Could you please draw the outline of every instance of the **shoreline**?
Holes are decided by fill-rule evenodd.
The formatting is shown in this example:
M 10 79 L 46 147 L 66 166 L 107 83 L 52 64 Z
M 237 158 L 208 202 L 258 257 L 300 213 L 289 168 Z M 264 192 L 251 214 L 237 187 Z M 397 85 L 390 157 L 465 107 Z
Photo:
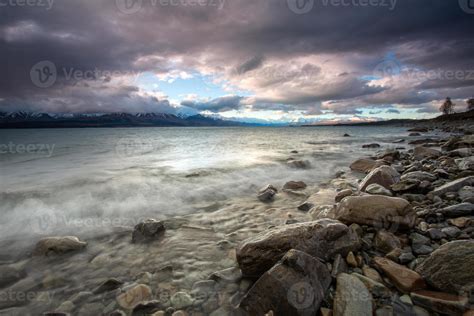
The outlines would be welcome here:
M 57 315 L 214 315 L 252 315 L 268 308 L 264 313 L 302 315 L 313 310 L 327 316 L 330 309 L 334 315 L 344 315 L 337 306 L 352 306 L 354 312 L 364 304 L 370 305 L 373 310 L 403 308 L 433 312 L 427 302 L 433 302 L 432 294 L 415 294 L 419 289 L 400 290 L 396 274 L 392 274 L 390 268 L 406 273 L 405 279 L 416 278 L 416 282 L 428 281 L 429 277 L 413 275 L 420 262 L 409 265 L 420 257 L 425 260 L 443 245 L 457 240 L 473 240 L 472 211 L 464 211 L 465 216 L 465 227 L 454 233 L 452 238 L 445 235 L 446 243 L 431 237 L 429 230 L 434 229 L 443 233 L 444 228 L 458 227 L 439 217 L 431 224 L 419 219 L 432 219 L 432 213 L 420 211 L 419 207 L 428 208 L 462 204 L 455 195 L 442 200 L 427 194 L 437 187 L 422 182 L 446 182 L 459 175 L 457 171 L 436 172 L 436 180 L 423 173 L 434 175 L 431 164 L 444 155 L 425 157 L 426 163 L 417 164 L 410 151 L 389 150 L 379 155 L 379 166 L 366 160 L 358 170 L 371 171 L 381 168 L 376 175 L 350 172 L 340 174 L 326 183 L 303 189 L 307 196 L 301 194 L 301 185 L 292 184 L 293 188 L 284 193 L 279 187 L 271 197 L 278 197 L 272 204 L 262 203 L 256 196 L 243 199 L 239 206 L 230 201 L 217 211 L 185 215 L 135 228 L 147 243 L 131 243 L 133 229 L 125 228 L 116 234 L 107 234 L 86 241 L 87 245 L 78 240 L 51 239 L 46 251 L 37 245 L 34 251 L 36 255 L 15 263 L 0 266 L 9 278 L 0 282 L 4 293 L 32 293 L 33 300 L 1 300 L 0 315 L 30 315 L 32 309 L 43 312 L 55 311 Z M 415 221 L 409 230 L 398 230 L 405 222 L 359 223 L 344 211 L 343 204 L 367 195 L 359 192 L 360 180 L 375 177 L 370 196 L 382 197 L 375 204 L 365 201 L 371 207 L 392 198 L 386 196 L 392 185 L 398 185 L 395 195 L 404 196 L 412 209 L 402 217 L 413 216 Z M 302 246 L 294 229 L 301 230 L 306 224 L 318 222 L 316 231 L 328 229 L 323 222 L 334 216 L 345 234 L 357 235 L 359 245 L 340 252 L 328 258 L 313 260 L 316 256 Z M 256 238 L 263 233 L 274 236 L 273 230 L 279 231 L 291 241 L 291 248 L 277 256 L 273 269 L 281 269 L 289 279 L 273 284 L 267 270 L 252 276 L 240 271 L 249 271 L 243 258 L 252 258 L 254 264 L 262 259 L 258 253 L 270 246 L 258 244 L 270 236 Z M 323 297 L 302 298 L 304 303 L 294 304 L 291 284 L 298 284 L 293 273 L 300 268 L 279 259 L 295 246 L 299 252 L 290 254 L 316 267 L 319 272 L 329 273 L 328 285 L 319 283 L 311 278 L 312 272 L 307 272 L 303 279 L 314 291 L 317 286 L 325 293 Z M 444 296 L 435 304 L 463 312 L 469 310 L 469 304 L 460 299 L 453 304 Z M 353 285 L 361 292 L 369 294 L 371 298 L 361 302 L 342 292 L 354 293 Z M 274 294 L 253 291 L 270 285 L 283 290 Z M 412 182 L 402 179 L 404 174 L 413 172 L 423 178 Z M 428 141 L 427 153 L 432 156 L 436 147 Z M 375 257 L 391 261 L 373 263 Z M 258 307 L 248 302 L 254 302 L 257 296 L 260 303 Z M 467 178 L 473 174 L 468 164 Z M 250 244 L 260 248 L 247 250 Z M 388 189 L 382 187 L 392 180 Z M 335 240 L 325 240 L 329 246 Z M 430 284 L 429 289 L 439 291 Z M 392 261 L 401 266 L 391 266 Z M 393 168 L 398 174 L 391 173 Z

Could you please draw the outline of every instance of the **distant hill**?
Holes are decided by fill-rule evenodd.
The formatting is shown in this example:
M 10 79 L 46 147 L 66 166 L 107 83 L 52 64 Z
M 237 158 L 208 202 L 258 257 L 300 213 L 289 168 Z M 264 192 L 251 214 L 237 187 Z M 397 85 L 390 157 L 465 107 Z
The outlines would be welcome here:
M 175 126 L 179 127 L 192 126 L 242 126 L 255 125 L 209 117 L 201 115 L 182 117 L 171 114 L 157 113 L 135 114 L 123 113 L 101 114 L 54 115 L 43 113 L 28 113 L 24 112 L 6 113 L 0 112 L 0 128 L 82 128 L 119 127 L 171 127 Z

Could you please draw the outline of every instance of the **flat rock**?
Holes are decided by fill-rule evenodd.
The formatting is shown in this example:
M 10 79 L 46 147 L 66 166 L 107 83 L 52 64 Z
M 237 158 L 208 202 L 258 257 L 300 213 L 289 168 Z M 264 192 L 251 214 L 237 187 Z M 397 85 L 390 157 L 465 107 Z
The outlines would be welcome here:
M 348 274 L 342 273 L 337 278 L 337 283 L 336 292 L 334 300 L 333 313 L 334 316 L 363 316 L 372 315 L 373 304 L 372 301 L 372 296 L 363 282 L 356 277 Z
M 165 227 L 163 222 L 152 219 L 149 219 L 136 225 L 132 234 L 132 243 L 142 243 L 154 241 L 160 239 L 164 235 L 165 231 Z
M 418 171 L 413 171 L 415 172 L 410 172 L 402 175 L 401 178 L 401 180 L 414 179 L 414 180 L 423 181 L 429 181 L 431 182 L 436 180 L 437 178 L 436 176 L 430 173 L 426 172 Z
M 416 216 L 411 207 L 409 202 L 404 199 L 384 196 L 368 195 L 370 196 L 353 196 L 345 198 L 338 206 L 335 210 L 334 218 L 348 224 L 356 223 L 358 224 L 389 228 L 393 229 L 400 228 L 410 228 L 414 226 Z
M 416 272 L 385 258 L 377 257 L 374 258 L 374 262 L 378 268 L 384 272 L 387 276 L 400 291 L 404 293 L 409 293 L 413 291 L 423 289 L 425 288 L 425 284 L 421 276 Z
M 67 236 L 65 237 L 50 237 L 41 239 L 36 245 L 32 255 L 37 256 L 47 256 L 52 254 L 57 255 L 81 250 L 87 246 L 87 243 L 80 241 L 77 237 L 71 236 Z
M 458 293 L 467 286 L 474 286 L 474 257 L 474 240 L 466 240 L 464 241 L 455 241 L 444 244 L 436 250 L 425 260 L 417 267 L 417 271 L 422 275 L 429 285 L 443 292 L 454 293 Z
M 318 221 L 288 225 L 275 228 L 261 233 L 244 241 L 238 246 L 236 256 L 240 267 L 244 276 L 258 277 L 268 270 L 280 260 L 289 250 L 294 249 L 302 251 L 324 260 L 328 260 L 334 258 L 337 254 L 341 254 L 345 257 L 349 252 L 357 250 L 360 246 L 357 234 L 339 221 L 328 219 L 318 220 Z
M 119 305 L 123 308 L 127 310 L 131 310 L 135 307 L 140 303 L 151 300 L 152 296 L 152 292 L 149 286 L 143 284 L 139 284 L 126 290 L 126 291 L 117 296 L 117 301 Z
M 268 311 L 273 311 L 274 315 L 316 315 L 320 307 L 322 301 L 331 283 L 331 277 L 329 271 L 324 263 L 306 253 L 292 249 L 273 267 L 262 275 L 241 301 L 239 307 L 245 311 L 248 315 L 265 315 Z
M 444 185 L 437 188 L 430 193 L 434 195 L 438 196 L 442 195 L 448 192 L 457 192 L 462 188 L 466 186 L 472 186 L 474 183 L 474 176 L 468 176 L 470 177 L 461 178 L 445 184 Z
M 439 313 L 447 315 L 461 315 L 467 310 L 469 306 L 469 302 L 467 297 L 462 297 L 446 293 L 423 290 L 424 291 L 420 291 L 412 292 L 411 296 L 413 303 L 417 305 L 425 308 L 433 312 Z
M 468 216 L 474 214 L 474 204 L 468 203 L 460 203 L 462 204 L 453 205 L 437 211 L 442 214 L 446 217 L 450 217 L 451 218 L 455 217 Z
M 366 176 L 362 182 L 359 187 L 360 191 L 365 191 L 368 186 L 375 183 L 380 185 L 389 190 L 391 186 L 399 181 L 400 181 L 400 175 L 393 167 L 389 166 L 382 166 L 377 168 L 372 171 Z
M 383 165 L 387 164 L 381 161 L 377 161 L 369 158 L 362 158 L 357 160 L 350 165 L 351 170 L 358 172 L 364 173 L 368 173 L 374 169 L 382 165 Z

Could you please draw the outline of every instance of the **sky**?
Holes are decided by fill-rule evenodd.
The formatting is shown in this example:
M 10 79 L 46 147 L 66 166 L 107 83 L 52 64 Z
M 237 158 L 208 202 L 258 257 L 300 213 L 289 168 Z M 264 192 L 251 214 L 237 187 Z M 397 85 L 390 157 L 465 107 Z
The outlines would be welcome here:
M 56 113 L 167 113 L 183 115 L 201 114 L 249 122 L 316 124 L 352 121 L 368 121 L 403 118 L 429 118 L 437 115 L 439 107 L 446 97 L 451 97 L 461 112 L 466 108 L 465 100 L 474 96 L 474 0 L 73 0 L 0 0 L 0 112 L 22 111 Z

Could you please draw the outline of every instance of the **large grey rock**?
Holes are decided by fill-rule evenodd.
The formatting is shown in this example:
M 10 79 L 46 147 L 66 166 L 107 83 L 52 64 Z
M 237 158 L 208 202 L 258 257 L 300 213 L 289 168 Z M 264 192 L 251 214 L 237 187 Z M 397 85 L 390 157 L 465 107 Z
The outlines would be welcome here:
M 334 303 L 333 316 L 363 316 L 372 315 L 373 304 L 372 301 L 372 296 L 363 282 L 356 277 L 348 274 L 342 273 L 337 277 L 337 285 Z
M 316 315 L 320 307 L 322 301 L 331 283 L 331 278 L 330 273 L 325 264 L 318 259 L 313 257 L 306 253 L 296 250 L 290 250 L 275 266 L 261 276 L 261 277 L 243 298 L 239 306 L 242 309 L 250 315 L 265 315 L 268 311 L 273 311 L 275 315 Z
M 446 217 L 451 217 L 449 218 L 456 217 L 467 216 L 473 214 L 474 214 L 474 204 L 468 203 L 460 203 L 462 204 L 453 205 L 442 209 L 437 212 L 443 213 L 442 214 Z
M 80 241 L 77 237 L 71 236 L 64 237 L 50 237 L 41 239 L 36 245 L 32 255 L 39 256 L 58 255 L 80 250 L 86 247 L 88 243 Z
M 437 188 L 431 192 L 434 195 L 439 196 L 444 194 L 448 192 L 456 192 L 458 191 L 465 186 L 472 186 L 474 183 L 474 176 L 470 176 L 464 178 L 455 180 L 451 182 L 447 183 L 442 186 Z
M 464 241 L 455 241 L 444 244 L 435 251 L 425 260 L 418 266 L 417 270 L 427 282 L 431 286 L 443 292 L 458 293 L 462 290 L 466 290 L 466 287 L 474 288 L 474 240 L 466 240 Z
M 382 166 L 375 169 L 366 176 L 362 182 L 359 187 L 360 191 L 365 191 L 368 186 L 375 183 L 380 185 L 389 190 L 391 186 L 396 183 L 400 180 L 400 175 L 393 167 L 389 166 Z
M 356 223 L 358 224 L 389 228 L 409 228 L 414 227 L 416 216 L 411 207 L 409 202 L 403 199 L 384 196 L 369 195 L 371 196 L 357 196 L 345 198 L 338 206 L 335 210 L 334 218 L 348 224 Z
M 154 241 L 161 238 L 165 232 L 165 227 L 163 222 L 152 219 L 149 219 L 145 221 L 136 225 L 133 232 L 132 237 L 132 243 L 141 243 Z
M 328 260 L 333 258 L 338 254 L 345 256 L 351 251 L 356 251 L 359 247 L 359 242 L 357 234 L 339 221 L 328 219 L 318 220 L 318 221 L 281 226 L 261 233 L 242 242 L 237 249 L 237 260 L 244 276 L 258 277 L 268 270 L 283 257 L 285 253 L 291 249 L 299 250 L 324 260 Z

